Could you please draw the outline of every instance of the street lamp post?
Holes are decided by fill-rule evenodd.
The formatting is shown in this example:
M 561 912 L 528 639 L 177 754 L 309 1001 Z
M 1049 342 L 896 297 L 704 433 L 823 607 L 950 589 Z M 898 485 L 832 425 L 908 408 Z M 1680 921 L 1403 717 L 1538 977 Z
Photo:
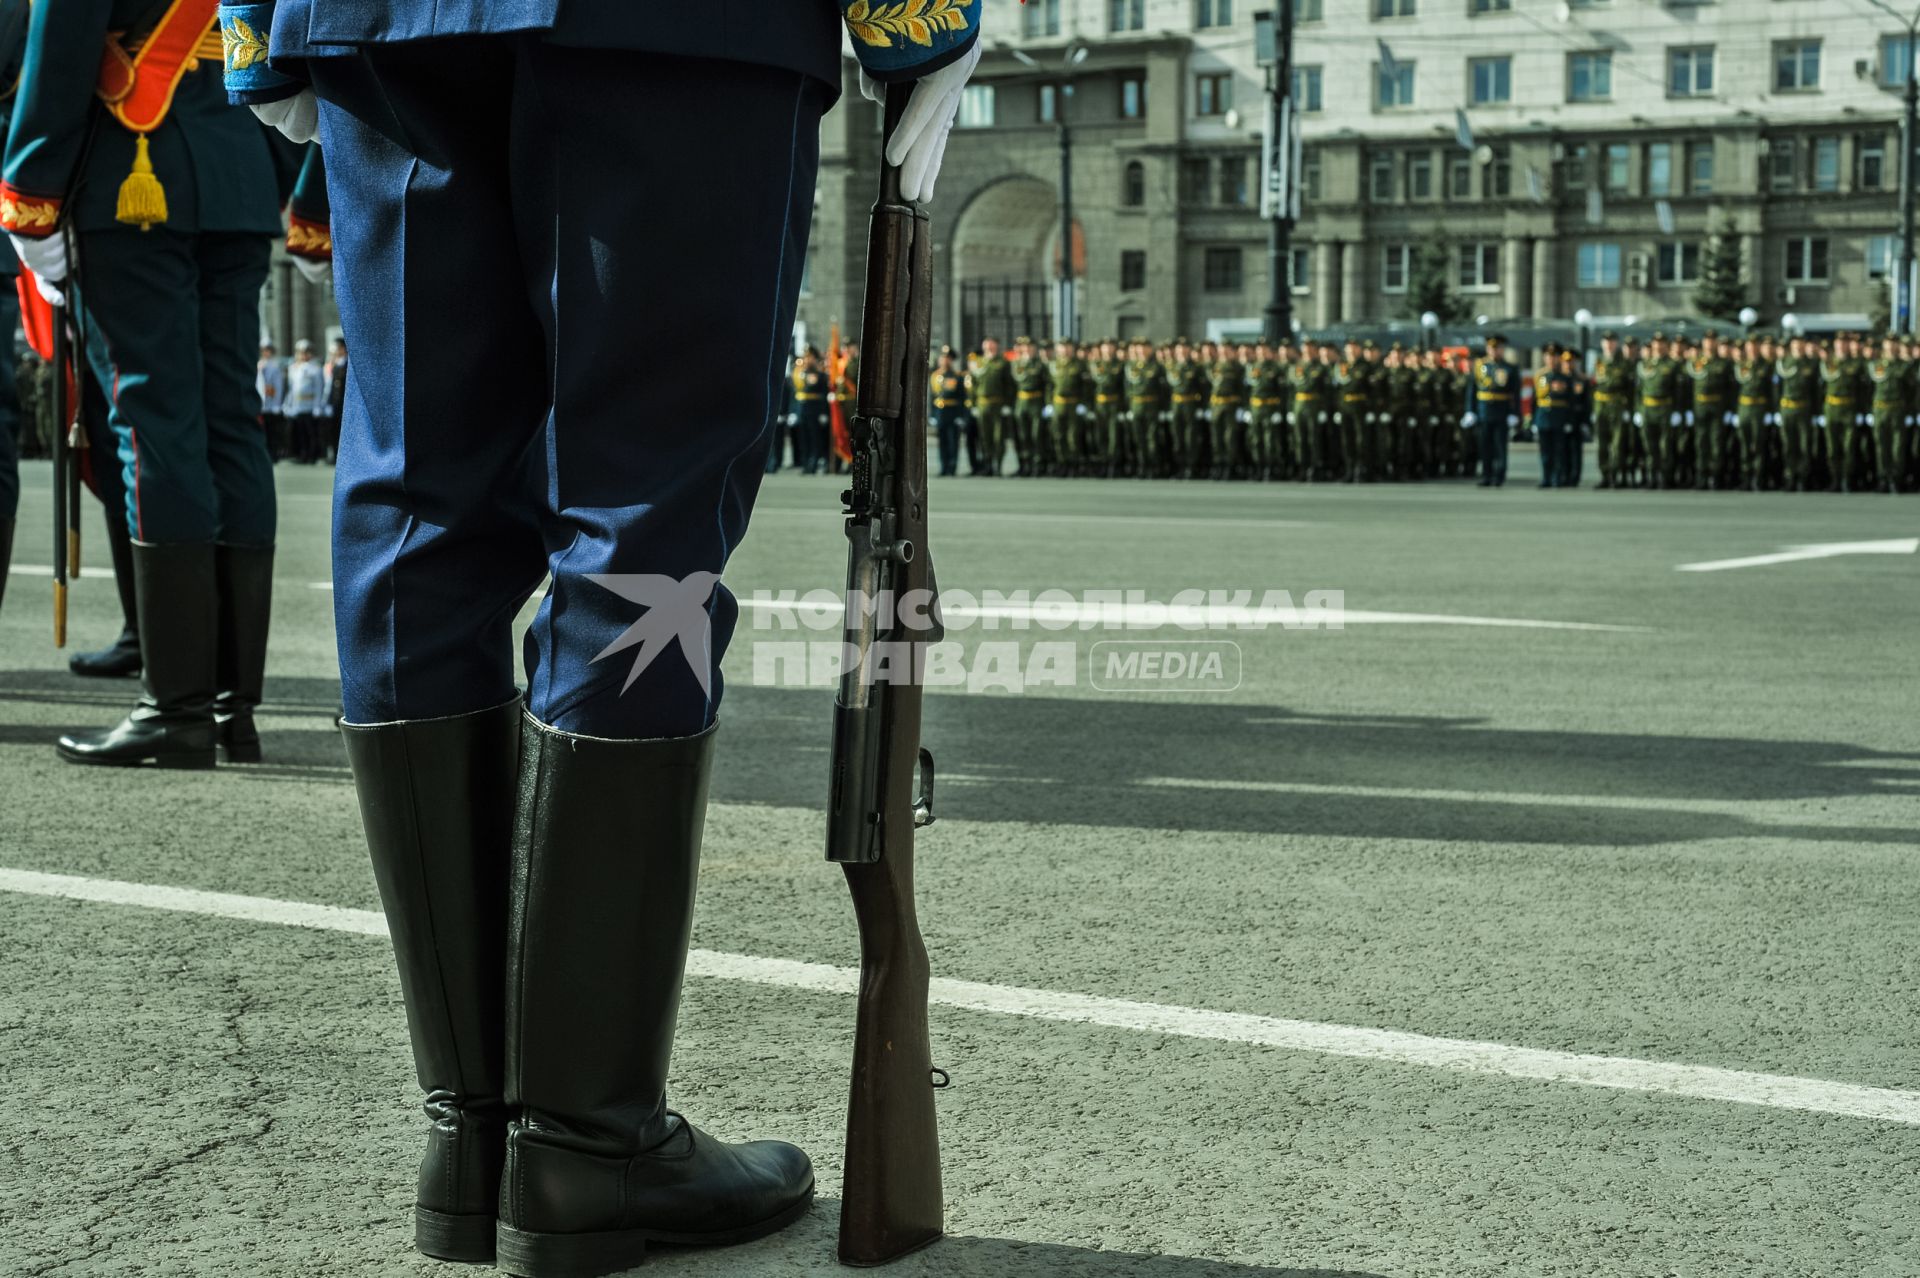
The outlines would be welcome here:
M 1419 319 L 1422 331 L 1422 345 L 1424 350 L 1433 350 L 1437 344 L 1437 332 L 1440 322 L 1440 317 L 1436 312 L 1429 310 L 1423 312 Z
M 1287 339 L 1293 330 L 1290 271 L 1293 189 L 1299 178 L 1293 169 L 1292 115 L 1292 50 L 1296 0 L 1278 0 L 1278 10 L 1254 13 L 1257 60 L 1267 68 L 1266 186 L 1264 196 L 1269 217 L 1268 255 L 1269 295 L 1262 320 L 1266 341 L 1275 344 Z
M 1064 73 L 1057 87 L 1055 110 L 1060 156 L 1059 194 L 1060 218 L 1060 258 L 1057 276 L 1053 336 L 1058 340 L 1077 340 L 1077 314 L 1073 254 L 1072 167 L 1072 138 L 1069 116 L 1073 87 L 1070 76 L 1073 68 L 1084 62 L 1090 51 L 1086 45 L 1077 43 L 1067 49 L 1063 64 Z M 1011 48 L 1011 56 L 1030 70 L 1041 73 L 1044 69 L 1040 62 L 1022 49 Z
M 1891 329 L 1896 332 L 1916 332 L 1915 297 L 1916 151 L 1920 144 L 1920 60 L 1915 42 L 1920 39 L 1920 8 L 1909 18 L 1905 18 L 1884 0 L 1868 0 L 1876 7 L 1906 24 L 1905 53 L 1906 67 L 1900 172 L 1901 186 L 1900 214 L 1901 224 L 1899 271 L 1896 284 Z
M 1595 318 L 1590 310 L 1583 308 L 1576 312 L 1573 318 L 1577 328 L 1580 347 L 1581 365 L 1584 371 L 1587 364 L 1591 348 L 1593 326 Z

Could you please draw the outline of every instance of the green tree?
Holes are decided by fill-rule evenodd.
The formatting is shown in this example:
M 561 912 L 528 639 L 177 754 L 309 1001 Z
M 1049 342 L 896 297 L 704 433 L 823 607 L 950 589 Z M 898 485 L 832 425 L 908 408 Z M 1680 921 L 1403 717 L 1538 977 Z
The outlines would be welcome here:
M 1869 314 L 1871 328 L 1875 337 L 1883 337 L 1890 331 L 1892 320 L 1892 292 L 1890 280 L 1883 280 L 1876 285 L 1873 291 L 1871 308 Z
M 1743 257 L 1737 229 L 1729 216 L 1709 238 L 1702 256 L 1700 281 L 1695 293 L 1696 307 L 1703 316 L 1728 321 L 1736 320 L 1747 302 L 1743 280 Z
M 1452 251 L 1436 232 L 1425 240 L 1416 253 L 1410 269 L 1407 296 L 1407 318 L 1418 319 L 1424 313 L 1430 311 L 1437 315 L 1442 325 L 1462 322 L 1469 317 L 1470 307 L 1454 288 L 1454 257 Z

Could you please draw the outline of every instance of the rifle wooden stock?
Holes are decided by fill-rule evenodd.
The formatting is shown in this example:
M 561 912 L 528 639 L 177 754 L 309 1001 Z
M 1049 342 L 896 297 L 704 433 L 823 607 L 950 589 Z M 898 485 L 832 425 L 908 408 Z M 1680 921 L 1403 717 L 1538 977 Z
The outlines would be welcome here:
M 907 592 L 932 588 L 932 563 L 926 552 L 927 392 L 932 297 L 930 235 L 925 211 L 899 199 L 899 173 L 886 163 L 870 232 L 862 365 L 854 437 L 853 483 L 845 495 L 849 554 L 846 642 L 857 658 L 843 676 L 835 714 L 828 853 L 845 871 L 861 936 L 861 965 L 838 1254 L 846 1265 L 877 1266 L 932 1242 L 943 1233 L 943 1207 L 928 1018 L 929 965 L 915 910 L 913 865 L 915 825 L 931 823 L 932 759 L 920 746 L 924 646 L 938 631 L 908 632 L 893 603 Z M 875 644 L 885 642 L 913 655 L 911 678 L 875 681 L 866 666 Z M 912 86 L 889 87 L 885 134 L 891 137 Z

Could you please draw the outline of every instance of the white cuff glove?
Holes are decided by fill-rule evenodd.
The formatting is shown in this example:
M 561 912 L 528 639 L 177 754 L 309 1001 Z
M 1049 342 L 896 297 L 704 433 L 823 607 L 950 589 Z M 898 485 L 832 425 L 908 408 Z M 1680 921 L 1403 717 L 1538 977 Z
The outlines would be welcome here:
M 311 284 L 322 287 L 330 282 L 332 275 L 331 261 L 314 259 L 296 255 L 291 258 L 300 275 Z
M 1042 408 L 1042 415 L 1043 419 L 1051 419 L 1054 414 L 1053 406 L 1049 405 Z
M 1688 427 L 1694 426 L 1696 422 L 1695 414 L 1690 410 L 1683 414 L 1684 424 Z
M 1645 423 L 1645 418 L 1643 413 L 1636 411 L 1632 416 L 1633 424 L 1637 427 L 1644 427 Z
M 1478 414 L 1469 412 L 1462 415 L 1461 422 L 1462 429 L 1470 429 L 1478 425 Z
M 985 43 L 977 37 L 968 52 L 956 61 L 915 82 L 905 113 L 887 147 L 886 161 L 901 168 L 901 192 L 904 199 L 920 202 L 931 198 L 949 136 L 964 89 L 983 53 Z M 884 103 L 885 86 L 871 80 L 863 68 L 859 76 L 862 95 L 872 101 Z
M 1678 412 L 1670 413 L 1669 427 L 1675 429 L 1680 428 L 1684 420 L 1683 414 Z
M 317 99 L 312 88 L 305 88 L 294 96 L 269 103 L 251 106 L 251 110 L 261 122 L 278 130 L 293 142 L 303 144 L 312 140 L 317 134 Z
M 1076 406 L 1076 415 L 1081 418 L 1085 418 L 1090 416 L 1090 410 L 1084 404 Z
M 65 294 L 61 284 L 68 274 L 69 268 L 64 236 L 58 232 L 43 238 L 30 238 L 14 235 L 9 236 L 15 253 L 23 265 L 34 275 L 37 289 L 43 299 L 53 306 L 64 306 Z
M 1827 418 L 1823 413 L 1814 417 L 1814 423 L 1817 428 L 1824 429 L 1827 427 Z

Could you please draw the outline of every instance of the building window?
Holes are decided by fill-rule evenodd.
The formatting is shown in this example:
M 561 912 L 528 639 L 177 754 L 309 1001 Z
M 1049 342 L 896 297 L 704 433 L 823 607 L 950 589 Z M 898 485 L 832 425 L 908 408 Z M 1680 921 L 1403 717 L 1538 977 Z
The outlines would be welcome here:
M 1816 39 L 1778 42 L 1774 47 L 1774 89 L 1779 92 L 1796 92 L 1818 90 L 1820 83 L 1822 42 Z
M 1196 79 L 1196 114 L 1200 116 L 1222 116 L 1232 106 L 1232 76 L 1230 72 L 1201 74 Z
M 1585 190 L 1588 186 L 1591 149 L 1586 143 L 1569 145 L 1566 149 L 1562 166 L 1562 185 L 1569 191 Z
M 1804 236 L 1790 238 L 1786 241 L 1784 275 L 1786 283 L 1794 285 L 1807 284 L 1826 284 L 1829 279 L 1828 241 L 1821 237 Z
M 1370 157 L 1368 190 L 1370 201 L 1374 203 L 1390 203 L 1394 196 L 1394 157 L 1388 152 L 1376 152 Z
M 1568 100 L 1572 102 L 1593 102 L 1610 100 L 1612 93 L 1612 54 L 1607 51 L 1572 53 L 1568 59 Z
M 1840 155 L 1840 139 L 1828 136 L 1815 139 L 1813 147 L 1811 190 L 1823 193 L 1833 193 L 1839 191 Z
M 1301 184 L 1301 196 L 1304 201 L 1320 200 L 1322 193 L 1322 157 L 1317 149 L 1305 149 L 1302 156 L 1300 180 Z
M 1034 37 L 1057 36 L 1060 32 L 1060 0 L 1034 0 L 1022 6 L 1024 36 Z
M 1876 235 L 1868 238 L 1866 253 L 1866 269 L 1869 280 L 1877 281 L 1889 278 L 1895 270 L 1894 253 L 1896 238 L 1891 235 Z
M 1668 87 L 1669 95 L 1675 97 L 1699 97 L 1712 95 L 1715 85 L 1715 52 L 1713 46 L 1676 48 L 1669 50 L 1669 72 Z
M 1885 189 L 1887 184 L 1887 144 L 1885 134 L 1869 134 L 1856 137 L 1856 186 L 1861 190 L 1876 191 Z
M 965 87 L 958 111 L 956 123 L 959 128 L 989 128 L 995 124 L 995 86 L 991 84 L 972 84 Z
M 1411 245 L 1404 244 L 1389 244 L 1382 247 L 1381 282 L 1381 292 L 1392 294 L 1404 293 L 1408 290 L 1412 253 Z
M 1144 26 L 1144 0 L 1109 0 L 1109 31 L 1116 33 L 1142 30 Z
M 1134 160 L 1127 163 L 1123 170 L 1123 183 L 1122 202 L 1124 206 L 1136 208 L 1144 205 L 1146 196 L 1146 181 L 1143 161 Z
M 1697 243 L 1680 243 L 1670 242 L 1658 245 L 1657 260 L 1657 280 L 1662 285 L 1673 286 L 1695 284 L 1700 278 L 1701 246 Z
M 1220 159 L 1218 165 L 1218 203 L 1224 206 L 1239 207 L 1247 205 L 1249 200 L 1249 188 L 1247 178 L 1247 166 L 1245 158 L 1240 156 L 1225 156 Z
M 1611 194 L 1624 194 L 1630 190 L 1631 182 L 1632 150 L 1630 144 L 1616 143 L 1608 145 L 1606 152 L 1606 191 Z
M 1203 286 L 1207 292 L 1229 292 L 1241 290 L 1242 285 L 1242 250 L 1237 247 L 1209 247 L 1204 251 Z
M 1796 189 L 1798 182 L 1797 140 L 1792 138 L 1775 137 L 1768 140 L 1769 188 L 1776 193 L 1791 192 Z
M 1577 249 L 1577 287 L 1584 289 L 1618 288 L 1621 280 L 1621 250 L 1619 244 L 1597 243 L 1582 243 Z
M 1320 22 L 1324 20 L 1324 0 L 1297 0 L 1295 17 L 1296 23 Z
M 1461 243 L 1457 253 L 1457 286 L 1465 291 L 1486 292 L 1496 291 L 1500 286 L 1499 244 L 1494 242 Z
M 1511 57 L 1469 58 L 1470 102 L 1474 105 L 1490 105 L 1511 102 Z
M 1384 66 L 1376 65 L 1376 107 L 1384 109 L 1408 107 L 1413 104 L 1415 63 L 1397 60 L 1390 69 Z
M 1289 287 L 1291 292 L 1301 294 L 1311 292 L 1311 273 L 1312 249 L 1304 247 L 1295 247 L 1290 250 L 1289 261 Z
M 1061 93 L 1061 86 L 1050 84 L 1043 84 L 1038 87 L 1037 106 L 1037 120 L 1042 123 L 1056 123 L 1059 118 L 1059 105 Z
M 1139 119 L 1144 117 L 1146 111 L 1147 89 L 1145 80 L 1137 76 L 1128 76 L 1119 80 L 1119 115 L 1125 119 Z
M 1407 160 L 1407 199 L 1412 200 L 1429 200 L 1433 198 L 1433 161 L 1431 153 L 1423 151 L 1410 154 Z
M 1180 162 L 1180 196 L 1182 204 L 1193 205 L 1205 203 L 1209 191 L 1210 163 L 1205 157 L 1187 157 Z
M 1292 94 L 1296 109 L 1308 113 L 1316 113 L 1323 110 L 1323 70 L 1320 65 L 1294 67 L 1292 81 Z
M 1417 0 L 1373 0 L 1373 16 L 1377 19 L 1407 17 L 1415 16 L 1417 9 Z
M 1195 27 L 1202 28 L 1224 27 L 1232 24 L 1232 0 L 1195 0 L 1196 8 Z
M 1687 190 L 1690 195 L 1710 194 L 1714 189 L 1715 166 L 1715 150 L 1713 141 L 1695 141 L 1687 144 Z
M 1145 250 L 1124 250 L 1121 255 L 1120 276 L 1120 290 L 1129 292 L 1143 290 L 1146 286 L 1146 264 L 1147 256 Z
M 1504 199 L 1511 195 L 1512 166 L 1510 154 L 1503 149 L 1495 152 L 1485 169 L 1485 196 L 1489 199 Z
M 1457 200 L 1471 199 L 1473 194 L 1472 171 L 1472 163 L 1469 158 L 1459 157 L 1449 161 L 1448 188 L 1449 198 Z
M 1470 0 L 1469 12 L 1474 15 L 1497 12 L 1510 12 L 1512 8 L 1512 0 Z
M 1669 142 L 1649 143 L 1646 149 L 1646 178 L 1645 193 L 1650 196 L 1663 197 L 1673 195 L 1673 167 L 1672 146 Z
M 1913 41 L 1908 35 L 1883 36 L 1880 45 L 1880 83 L 1886 88 L 1905 88 L 1913 72 Z

